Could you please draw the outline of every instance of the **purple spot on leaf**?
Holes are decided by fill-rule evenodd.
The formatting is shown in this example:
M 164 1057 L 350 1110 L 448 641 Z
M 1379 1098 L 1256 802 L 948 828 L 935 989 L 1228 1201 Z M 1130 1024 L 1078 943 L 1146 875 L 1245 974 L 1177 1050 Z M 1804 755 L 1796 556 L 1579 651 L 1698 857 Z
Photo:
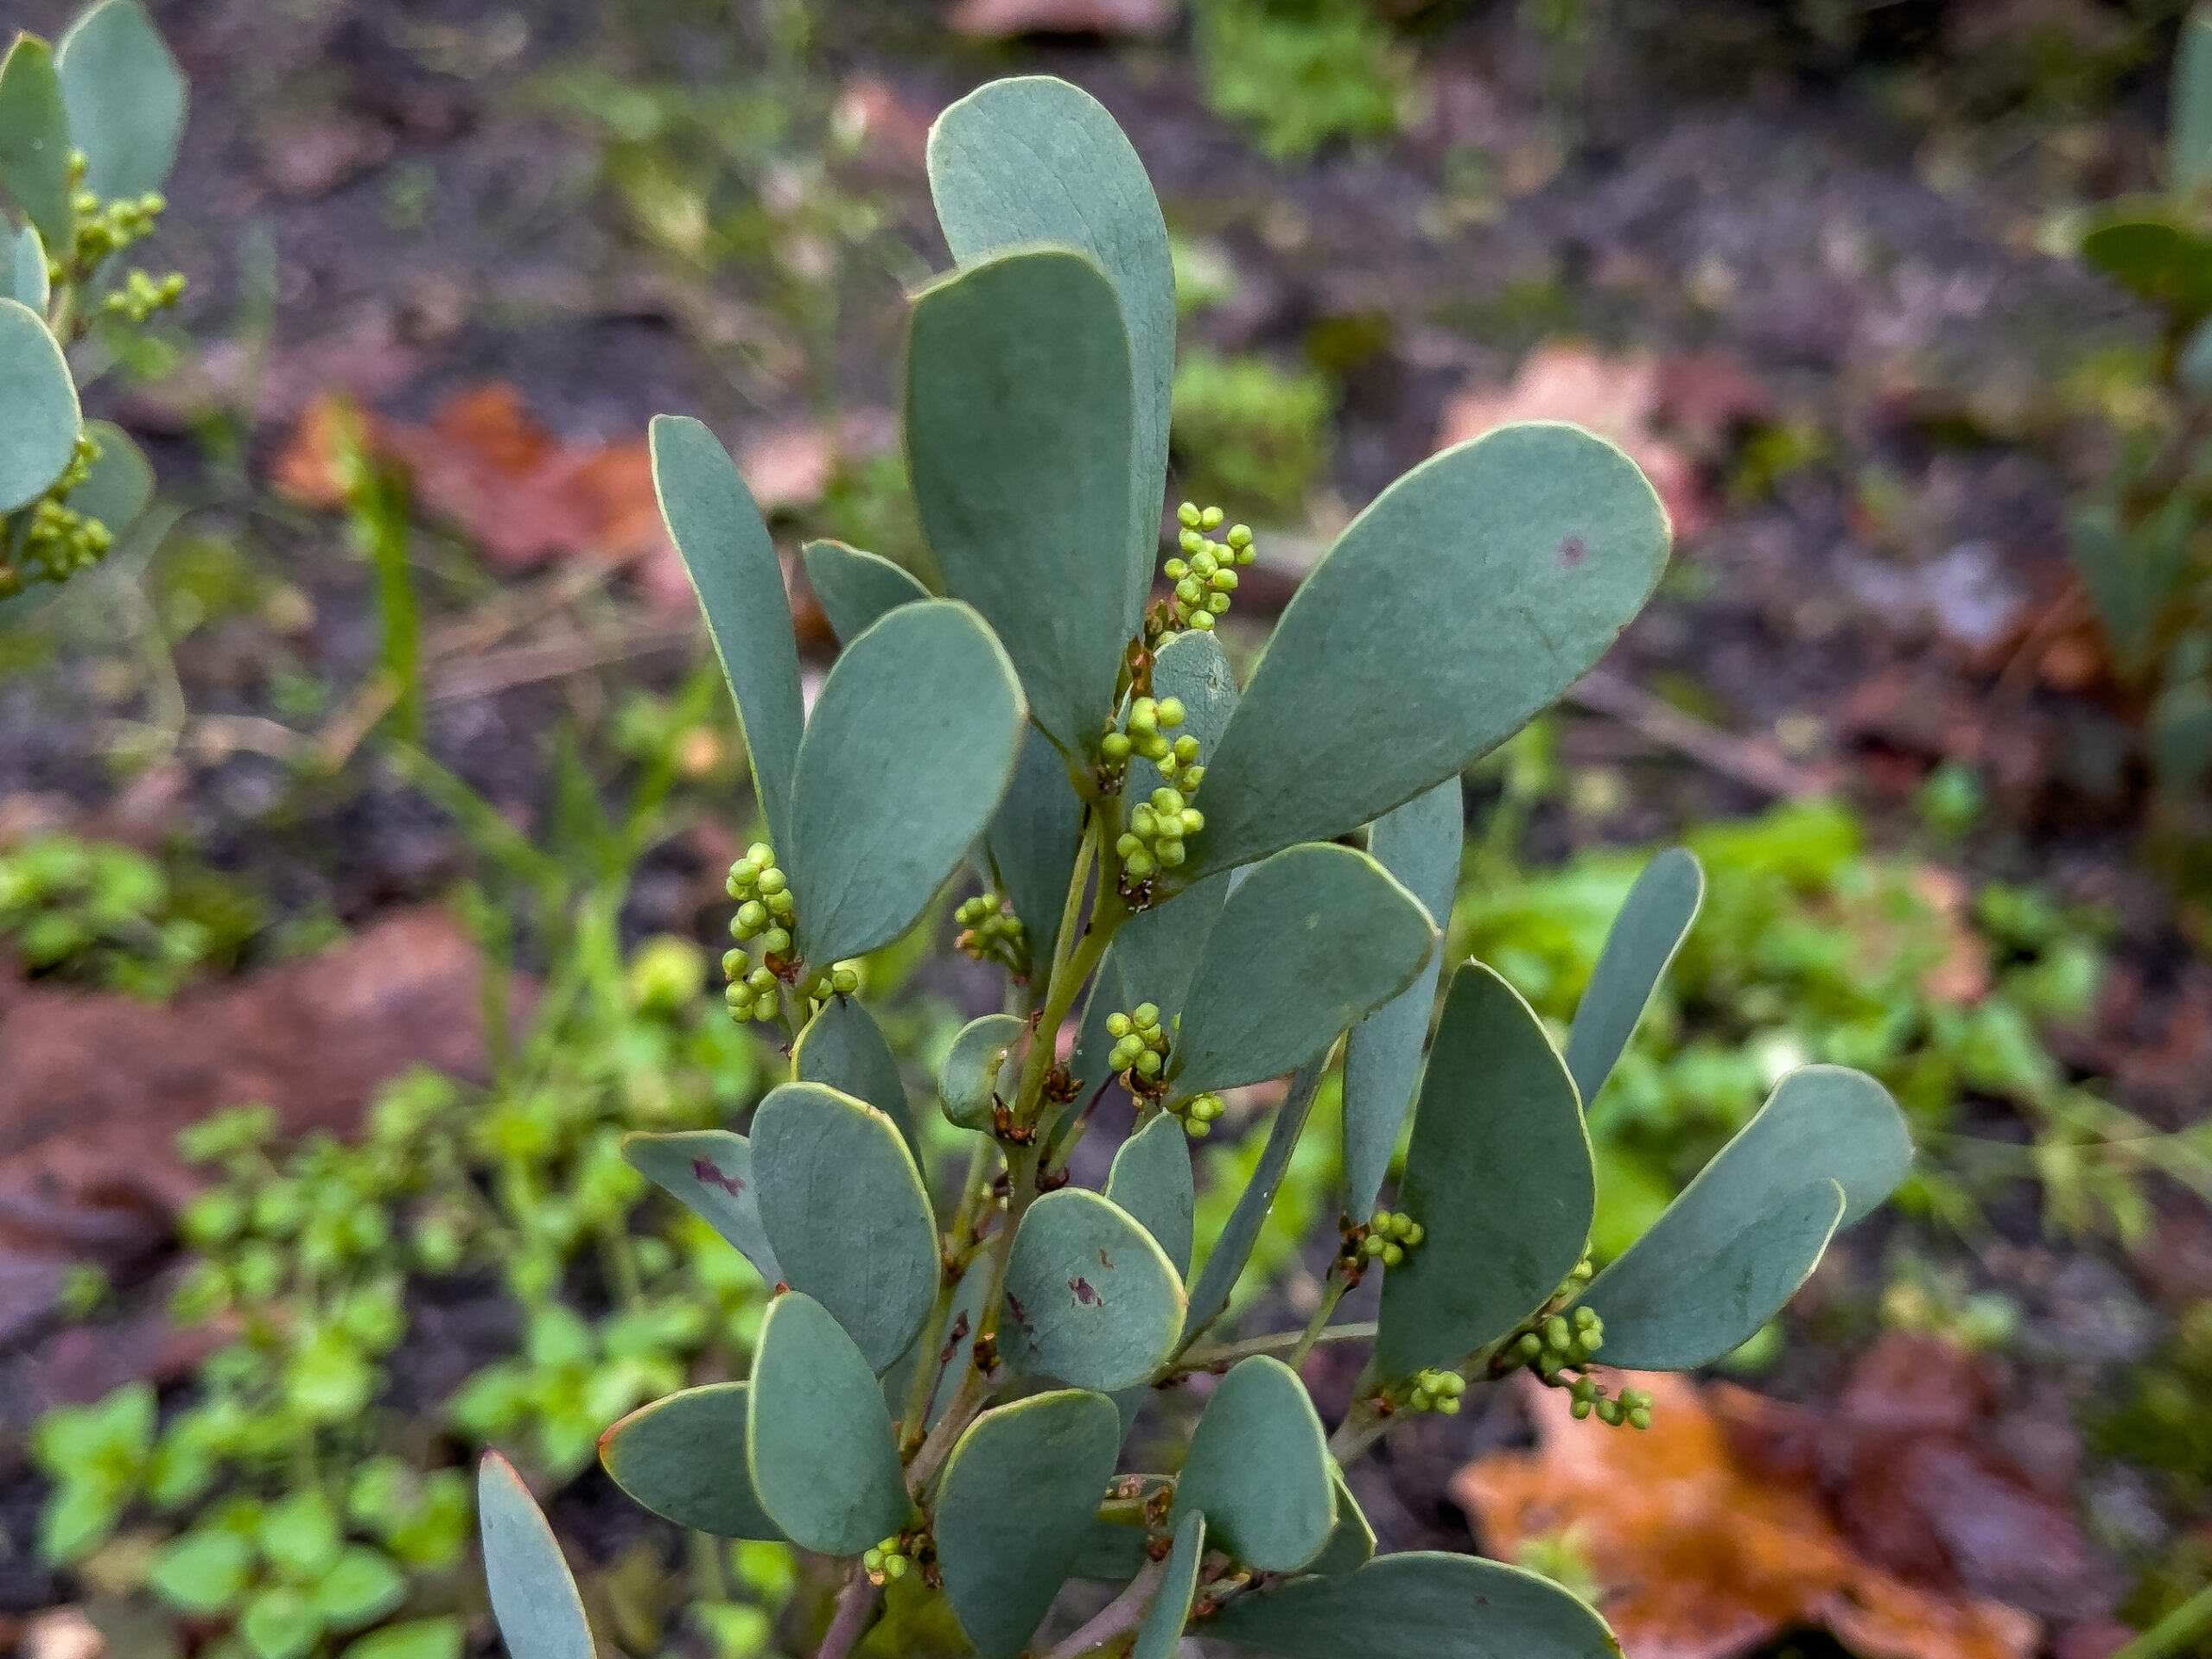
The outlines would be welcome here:
M 1578 536 L 1568 536 L 1560 544 L 1560 556 L 1562 563 L 1570 569 L 1579 566 L 1586 556 L 1587 547 L 1583 538 Z
M 742 1179 L 727 1174 L 709 1159 L 696 1158 L 692 1160 L 692 1172 L 696 1180 L 719 1187 L 734 1198 L 741 1198 L 746 1189 L 746 1183 Z

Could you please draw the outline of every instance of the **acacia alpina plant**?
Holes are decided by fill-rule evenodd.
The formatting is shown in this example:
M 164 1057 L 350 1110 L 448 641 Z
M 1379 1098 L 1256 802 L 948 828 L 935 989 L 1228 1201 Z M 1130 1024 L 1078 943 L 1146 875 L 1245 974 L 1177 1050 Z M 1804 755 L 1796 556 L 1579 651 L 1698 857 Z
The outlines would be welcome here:
M 1241 689 L 1212 633 L 1251 536 L 1187 505 L 1162 601 L 1149 601 L 1160 548 L 1175 310 L 1162 215 L 1134 150 L 1099 105 L 1056 79 L 988 85 L 943 115 L 929 146 L 934 200 L 958 268 L 914 300 L 906 401 L 907 457 L 946 597 L 869 553 L 816 543 L 804 561 L 842 648 L 808 716 L 777 554 L 730 457 L 697 422 L 663 416 L 652 431 L 658 487 L 734 694 L 769 837 L 733 870 L 732 1010 L 788 1034 L 792 1071 L 736 1133 L 632 1136 L 626 1155 L 714 1225 L 776 1287 L 748 1380 L 684 1390 L 616 1422 L 601 1446 L 612 1478 L 649 1510 L 709 1535 L 785 1541 L 843 1562 L 843 1586 L 820 1654 L 849 1653 L 886 1605 L 900 1622 L 938 1596 L 985 1659 L 1022 1654 L 1071 1577 L 1125 1586 L 1052 1659 L 1133 1641 L 1138 1659 L 1164 1659 L 1187 1630 L 1300 1659 L 1373 1654 L 1592 1659 L 1618 1652 L 1599 1614 L 1548 1580 L 1470 1555 L 1376 1553 L 1340 1466 L 1395 1425 L 1522 1370 L 1621 1433 L 1649 1424 L 1650 1400 L 1599 1369 L 1682 1370 L 1727 1355 L 1777 1313 L 1841 1227 L 1887 1196 L 1911 1157 L 1897 1110 L 1872 1079 L 1831 1066 L 1797 1071 L 1636 1246 L 1594 1274 L 1586 1254 L 1595 1182 L 1582 1105 L 1602 1085 L 1700 904 L 1703 878 L 1686 852 L 1657 858 L 1625 905 L 1561 1052 L 1513 987 L 1478 961 L 1457 966 L 1433 1022 L 1463 824 L 1459 775 L 1584 675 L 1646 601 L 1669 556 L 1669 526 L 1648 482 L 1620 451 L 1571 425 L 1516 425 L 1436 455 L 1396 482 L 1346 530 L 1303 584 Z M 988 891 L 961 909 L 962 947 L 1007 972 L 1010 1007 L 960 1033 L 943 1068 L 940 1105 L 973 1144 L 957 1199 L 932 1202 L 896 1068 L 847 963 L 900 936 L 969 858 Z M 1307 1328 L 1233 1341 L 1217 1330 L 1333 1057 L 1341 1051 L 1346 1160 L 1343 1248 Z M 493 1604 L 516 1659 L 588 1659 L 592 1641 L 558 1547 L 513 1470 L 494 1453 L 481 1471 L 481 1513 Z M 1290 1074 L 1255 1172 L 1195 1275 L 1192 1155 L 1227 1090 Z M 1154 1390 L 1217 1376 L 1175 1475 L 1122 1468 L 1133 1421 Z M 1140 1106 L 1102 1192 L 1071 1185 L 1069 1158 L 1107 1081 L 1119 1077 Z M 1295 1369 L 1316 1343 L 1372 1345 L 1348 1414 L 1328 1433 Z M 1328 1324 L 1345 1287 L 1380 1273 L 1377 1324 Z M 1412 1139 L 1391 1209 L 1380 1196 L 1408 1110 Z
M 98 563 L 151 498 L 154 474 L 127 435 L 109 423 L 84 421 L 66 349 L 94 327 L 135 328 L 179 300 L 183 276 L 118 270 L 116 257 L 151 232 L 165 205 L 161 191 L 174 164 L 187 104 L 187 83 L 140 0 L 104 0 L 80 15 L 54 47 L 30 33 L 17 34 L 0 67 L 0 179 L 21 222 L 0 217 L 0 624 L 15 620 L 54 597 L 69 577 Z

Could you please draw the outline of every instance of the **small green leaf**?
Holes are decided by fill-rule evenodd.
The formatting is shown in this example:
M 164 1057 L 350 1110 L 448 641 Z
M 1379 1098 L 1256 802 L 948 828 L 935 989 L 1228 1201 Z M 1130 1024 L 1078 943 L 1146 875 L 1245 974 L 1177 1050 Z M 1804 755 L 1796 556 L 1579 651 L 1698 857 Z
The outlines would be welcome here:
M 2212 309 L 2212 240 L 2197 231 L 2189 219 L 2165 198 L 2119 198 L 2093 211 L 2091 224 L 2081 238 L 2080 251 L 2084 260 L 2139 296 L 2195 319 Z
M 909 1147 L 919 1154 L 915 1126 L 896 1058 L 873 1016 L 855 999 L 833 995 L 801 1033 L 792 1058 L 798 1081 L 823 1084 L 871 1105 L 892 1119 Z
M 107 1541 L 134 1497 L 129 1486 L 102 1479 L 63 1480 L 42 1506 L 39 1519 L 38 1550 L 41 1561 L 58 1567 L 72 1565 Z
M 2170 188 L 2179 196 L 2196 195 L 2212 172 L 2212 15 L 2199 6 L 2183 22 L 2175 56 L 2170 94 L 2170 149 L 2168 168 Z
M 1182 1342 L 1185 1348 L 1213 1322 L 1227 1306 L 1274 1202 L 1313 1103 L 1325 1068 L 1318 1060 L 1295 1074 L 1271 1128 L 1256 1167 L 1203 1266 L 1190 1297 L 1190 1313 Z
M 1617 915 L 1575 1014 L 1566 1047 L 1566 1062 L 1584 1103 L 1593 1102 L 1634 1032 L 1652 995 L 1694 924 L 1702 901 L 1705 881 L 1697 860 L 1688 849 L 1675 847 L 1656 855 L 1644 869 Z
M 340 1659 L 461 1659 L 465 1629 L 458 1618 L 443 1617 L 408 1622 L 379 1629 L 353 1641 L 344 1649 Z
M 1047 245 L 1081 249 L 1108 275 L 1118 296 L 1134 374 L 1135 437 L 1129 452 L 1131 499 L 1124 639 L 1136 633 L 1157 551 L 1165 485 L 1178 321 L 1173 264 L 1164 219 L 1142 162 L 1109 113 L 1087 93 L 1057 78 L 1024 77 L 993 80 L 946 110 L 931 130 L 927 162 L 932 198 L 950 251 L 963 268 L 1013 248 Z
M 263 1589 L 248 1602 L 238 1621 L 238 1632 L 255 1659 L 304 1659 L 324 1634 L 325 1624 L 306 1593 L 286 1586 Z
M 1421 1088 L 1397 1204 L 1427 1234 L 1384 1278 L 1376 1360 L 1385 1377 L 1400 1378 L 1427 1366 L 1451 1364 L 1511 1330 L 1551 1296 L 1582 1258 L 1596 1205 L 1592 1154 L 1573 1083 L 1536 1014 L 1504 979 L 1483 963 L 1470 961 L 1455 972 Z
M 1141 1624 L 1130 1659 L 1173 1659 L 1188 1618 L 1206 1545 L 1206 1519 L 1202 1511 L 1192 1508 L 1179 1520 L 1159 1586 Z
M 753 1151 L 746 1138 L 727 1131 L 702 1130 L 660 1134 L 634 1133 L 623 1136 L 620 1151 L 630 1165 L 697 1214 L 750 1261 L 765 1282 L 772 1286 L 785 1276 L 761 1221 L 753 1171 Z
M 911 1510 L 896 1446 L 874 1374 L 850 1337 L 820 1304 L 796 1290 L 778 1297 L 768 1307 L 757 1343 L 748 1404 L 747 1452 L 753 1484 L 766 1512 L 793 1542 L 824 1554 L 855 1554 L 900 1530 Z
M 893 1363 L 912 1341 L 934 1303 L 939 1276 L 938 1243 L 931 1202 L 906 1141 L 888 1116 L 855 1098 L 817 1084 L 784 1084 L 768 1094 L 753 1117 L 752 1141 L 762 1222 L 788 1284 L 816 1299 L 849 1332 L 878 1374 Z
M 772 843 L 788 868 L 793 779 L 805 721 L 796 646 L 780 563 L 754 500 L 729 454 L 705 425 L 689 416 L 658 416 L 650 425 L 650 444 L 655 486 L 665 524 L 690 575 L 734 699 Z
M 1263 1649 L 1284 1659 L 1340 1659 L 1346 1654 L 1417 1655 L 1421 1659 L 1621 1659 L 1620 1645 L 1599 1614 L 1564 1589 L 1531 1572 L 1478 1558 L 1433 1552 L 1408 1552 L 1377 1558 L 1353 1573 L 1334 1577 L 1311 1575 L 1235 1600 L 1196 1627 L 1196 1633 Z
M 70 463 L 79 428 L 79 413 L 74 384 L 60 347 L 38 315 L 14 299 L 0 299 L 0 512 L 12 512 L 41 496 Z
M 913 305 L 906 425 L 916 503 L 950 593 L 975 605 L 1003 643 L 1019 673 L 1034 722 L 1069 755 L 1096 752 L 1129 638 L 1130 448 L 1134 434 L 1129 346 L 1112 283 L 1086 254 L 1048 247 L 1008 253 L 974 265 L 925 290 Z
M 1004 1357 L 1015 1368 L 1043 1374 L 1077 1387 L 1109 1392 L 1144 1380 L 1170 1356 L 1182 1325 L 1185 1297 L 1173 1264 L 1149 1232 L 1119 1206 L 1090 1191 L 1069 1186 L 1039 1198 L 1023 1217 L 1009 1254 L 1001 1340 Z
M 478 1508 L 486 1584 L 495 1618 L 512 1659 L 594 1659 L 594 1645 L 577 1588 L 553 1533 L 518 1473 L 499 1452 L 486 1451 L 479 1467 Z
M 1279 1075 L 1322 1054 L 1351 1023 L 1406 988 L 1435 951 L 1438 930 L 1420 902 L 1369 855 L 1339 845 L 1314 842 L 1288 849 L 1260 862 L 1236 885 L 1205 943 L 1171 1055 L 1171 1077 L 1179 1096 L 1224 1089 Z
M 1407 988 L 1354 1027 L 1347 1039 L 1343 1077 L 1344 1154 L 1347 1214 L 1363 1218 L 1373 1211 L 1421 1075 L 1442 963 L 1440 949 Z M 1456 775 L 1376 821 L 1370 837 L 1370 852 L 1379 864 L 1410 892 L 1434 918 L 1448 918 L 1459 874 L 1465 823 L 1459 780 Z
M 152 468 L 130 437 L 113 423 L 98 420 L 86 423 L 84 430 L 101 449 L 86 481 L 71 493 L 67 505 L 73 510 L 100 521 L 118 538 L 143 512 L 152 496 L 156 481 Z
M 1026 734 L 1015 775 L 987 832 L 985 849 L 994 887 L 1009 900 L 1026 932 L 1031 960 L 1039 982 L 1052 960 L 1082 835 L 1084 808 L 1072 788 L 1063 755 L 1033 725 Z
M 998 1080 L 1008 1052 L 1027 1030 L 1027 1022 L 1016 1015 L 994 1013 L 971 1021 L 955 1035 L 940 1074 L 939 1099 L 946 1117 L 957 1126 L 987 1131 L 994 1125 Z
M 185 1533 L 165 1546 L 156 1557 L 148 1573 L 148 1583 L 164 1601 L 185 1612 L 204 1616 L 219 1613 L 235 1605 L 252 1581 L 256 1562 L 253 1546 L 247 1538 L 234 1531 L 204 1528 Z
M 257 1533 L 263 1555 L 279 1576 L 302 1585 L 328 1572 L 340 1559 L 343 1541 L 339 1516 L 334 1507 L 319 1489 L 309 1487 L 292 1492 L 264 1511 Z
M 9 251 L 8 286 L 3 297 L 12 297 L 36 314 L 44 315 L 50 300 L 48 259 L 43 241 L 35 226 L 26 224 L 16 236 Z
M 1831 1065 L 1802 1068 L 1785 1077 L 1763 1107 L 1630 1249 L 1601 1274 L 1581 1299 L 1605 1319 L 1604 1363 L 1640 1370 L 1684 1370 L 1718 1359 L 1746 1341 L 1784 1305 L 1815 1266 L 1832 1231 L 1859 1221 L 1886 1198 L 1909 1170 L 1913 1149 L 1902 1116 L 1883 1086 L 1863 1073 Z
M 407 1599 L 407 1578 L 400 1567 L 381 1552 L 361 1545 L 346 1548 L 332 1567 L 308 1593 L 313 1608 L 325 1627 L 341 1632 L 359 1630 L 386 1616 Z
M 931 594 L 917 578 L 890 560 L 834 540 L 815 540 L 804 544 L 802 556 L 808 581 L 839 643 L 848 644 L 882 615 L 903 604 L 931 599 Z
M 1195 1185 L 1187 1136 L 1180 1121 L 1164 1111 L 1126 1140 L 1112 1160 L 1105 1195 L 1142 1224 L 1160 1245 L 1179 1276 L 1187 1274 L 1194 1245 Z
M 1044 1618 L 1079 1556 L 1121 1446 L 1118 1419 L 1111 1402 L 1096 1393 L 1071 1389 L 1042 1394 L 984 1413 L 968 1428 L 946 1464 L 935 1507 L 933 1532 L 946 1590 L 960 1623 L 985 1659 L 1016 1659 Z
M 1287 606 L 1209 765 L 1201 798 L 1208 827 L 1190 842 L 1185 880 L 1256 860 L 1293 843 L 1343 835 L 1437 785 L 1504 741 L 1584 675 L 1643 607 L 1666 563 L 1670 534 L 1659 500 L 1634 462 L 1613 446 L 1573 426 L 1540 423 L 1507 427 L 1434 456 L 1396 481 L 1345 531 Z
M 615 1423 L 601 1439 L 598 1454 L 609 1476 L 639 1504 L 676 1524 L 716 1536 L 772 1541 L 784 1536 L 761 1508 L 747 1474 L 747 1384 L 728 1382 L 684 1389 L 648 1404 Z
M 874 950 L 899 936 L 915 921 L 983 831 L 1011 780 L 1021 742 L 1025 711 L 1019 685 L 1003 649 L 972 609 L 951 601 L 928 601 L 903 606 L 884 616 L 847 646 L 828 674 L 798 755 L 792 798 L 792 834 L 778 850 L 798 899 L 798 942 L 804 957 L 821 967 Z
M 34 35 L 19 34 L 0 66 L 0 179 L 44 240 L 63 249 L 74 245 L 74 214 L 68 177 L 72 143 L 61 86 L 48 43 Z M 42 290 L 47 275 L 42 261 L 36 275 Z M 22 292 L 19 269 L 17 295 L 27 305 L 34 302 Z
M 1335 1516 L 1335 1495 L 1325 1433 L 1298 1374 L 1279 1359 L 1262 1355 L 1246 1357 L 1229 1370 L 1207 1401 L 1179 1479 L 1173 1514 L 1177 1520 L 1194 1510 L 1205 1514 L 1211 1545 L 1263 1572 L 1294 1573 L 1311 1563 L 1328 1541 Z
M 156 25 L 139 0 L 105 0 L 81 16 L 61 37 L 55 52 L 72 142 L 88 159 L 83 186 L 105 201 L 162 190 L 174 166 L 187 112 L 187 81 Z
M 1377 1542 L 1374 1530 L 1351 1494 L 1342 1471 L 1332 1464 L 1332 1469 L 1334 1498 L 1334 1520 L 1327 1541 L 1306 1570 L 1316 1574 L 1336 1576 L 1358 1569 L 1374 1557 Z

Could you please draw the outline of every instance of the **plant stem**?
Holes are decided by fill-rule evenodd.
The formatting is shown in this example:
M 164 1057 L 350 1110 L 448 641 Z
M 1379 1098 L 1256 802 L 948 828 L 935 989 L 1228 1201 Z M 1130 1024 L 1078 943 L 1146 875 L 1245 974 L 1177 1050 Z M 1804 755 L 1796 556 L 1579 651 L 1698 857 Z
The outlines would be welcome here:
M 2160 1659 L 2212 1623 L 2212 1586 L 2209 1586 L 2168 1614 L 2148 1630 L 2139 1635 L 2112 1654 L 2111 1659 Z
M 1101 1648 L 1140 1625 L 1148 1610 L 1155 1590 L 1165 1572 L 1165 1561 L 1149 1561 L 1111 1602 L 1090 1621 L 1048 1651 L 1044 1659 L 1074 1659 Z
M 707 1600 L 721 1601 L 729 1599 L 718 1540 L 708 1534 L 693 1530 L 686 1534 L 693 1574 Z
M 1257 1354 L 1268 1354 L 1328 1343 L 1373 1340 L 1378 1326 L 1373 1322 L 1354 1322 L 1303 1332 L 1280 1332 L 1189 1353 L 1175 1363 L 1171 1374 L 1184 1374 L 1206 1370 Z M 1324 1306 L 1323 1315 L 1334 1305 L 1332 1301 Z
M 839 1595 L 834 1617 L 817 1651 L 817 1659 L 845 1659 L 864 1632 L 880 1594 L 880 1586 L 874 1583 L 858 1564 L 855 1563 Z
M 1328 1319 L 1350 1287 L 1350 1277 L 1336 1266 L 1332 1265 L 1328 1283 L 1308 1324 L 1286 1362 L 1293 1370 L 1299 1369 L 1327 1326 Z
M 1339 1465 L 1347 1465 L 1384 1432 L 1394 1419 L 1382 1417 L 1375 1410 L 1366 1391 L 1357 1393 L 1349 1411 L 1328 1440 L 1328 1451 Z

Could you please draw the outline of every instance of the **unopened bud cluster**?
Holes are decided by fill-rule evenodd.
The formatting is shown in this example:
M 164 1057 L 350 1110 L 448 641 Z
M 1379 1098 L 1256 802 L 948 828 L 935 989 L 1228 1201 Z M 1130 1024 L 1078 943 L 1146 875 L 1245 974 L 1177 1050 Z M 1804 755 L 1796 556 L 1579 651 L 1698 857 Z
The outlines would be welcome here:
M 871 1581 L 879 1586 L 905 1577 L 913 1566 L 909 1553 L 910 1541 L 903 1535 L 896 1535 L 862 1553 L 861 1566 Z
M 1562 1370 L 1585 1368 L 1603 1344 L 1603 1322 L 1593 1308 L 1577 1307 L 1571 1316 L 1563 1313 L 1549 1314 L 1534 1329 L 1521 1335 L 1512 1351 L 1516 1361 L 1535 1368 L 1548 1384 L 1559 1387 Z
M 173 272 L 157 280 L 142 269 L 131 270 L 122 289 L 109 294 L 102 302 L 103 314 L 124 318 L 133 325 L 143 326 L 154 313 L 176 306 L 185 291 L 186 280 L 181 273 Z
M 1152 763 L 1163 781 L 1147 798 L 1129 804 L 1127 830 L 1117 839 L 1116 849 L 1127 874 L 1135 880 L 1146 880 L 1160 869 L 1178 867 L 1185 858 L 1185 838 L 1204 829 L 1205 818 L 1191 802 L 1204 777 L 1198 739 L 1189 734 L 1170 739 L 1168 733 L 1185 721 L 1186 712 L 1179 698 L 1137 697 L 1131 704 L 1125 731 L 1109 733 L 1102 743 L 1102 753 L 1111 766 L 1122 766 L 1133 753 Z
M 101 451 L 90 435 L 79 432 L 69 465 L 46 493 L 17 520 L 23 524 L 19 544 L 12 557 L 6 556 L 5 542 L 0 542 L 0 598 L 10 597 L 34 582 L 63 582 L 76 572 L 98 563 L 112 545 L 112 533 L 104 523 L 66 505 L 67 497 L 87 480 Z
M 1414 1375 L 1408 1388 L 1406 1408 L 1416 1411 L 1427 1411 L 1446 1415 L 1458 1414 L 1466 1380 L 1456 1372 L 1425 1369 Z
M 965 901 L 955 910 L 955 921 L 963 931 L 955 937 L 955 948 L 978 962 L 996 962 L 1018 976 L 1026 975 L 1031 964 L 1025 927 L 1014 914 L 1011 904 L 995 892 L 985 892 Z
M 1565 1384 L 1572 1397 L 1571 1415 L 1577 1421 L 1586 1421 L 1592 1415 L 1609 1427 L 1630 1427 L 1641 1431 L 1650 1427 L 1654 1397 L 1647 1392 L 1633 1389 L 1624 1389 L 1617 1398 L 1607 1398 L 1605 1389 L 1586 1376 Z
M 722 968 L 729 982 L 725 1001 L 734 1019 L 773 1020 L 780 1014 L 778 986 L 798 965 L 791 957 L 795 906 L 786 874 L 776 864 L 772 849 L 766 842 L 755 842 L 730 868 L 725 890 L 740 906 L 730 924 L 731 935 L 739 944 L 723 955 Z M 858 970 L 843 963 L 821 973 L 804 988 L 817 1001 L 834 995 L 852 995 L 859 989 Z M 754 966 L 741 946 L 756 939 L 763 947 L 762 961 Z
M 111 257 L 151 234 L 166 205 L 165 197 L 154 191 L 132 199 L 122 199 L 104 202 L 91 191 L 79 190 L 73 199 L 77 226 L 73 263 L 80 271 L 90 272 Z M 73 168 L 81 178 L 81 155 L 73 158 Z
M 1185 501 L 1179 509 L 1180 556 L 1167 559 L 1163 573 L 1175 584 L 1172 612 L 1179 627 L 1211 631 L 1230 607 L 1230 596 L 1238 585 L 1237 567 L 1249 565 L 1255 558 L 1251 529 L 1241 524 L 1229 529 L 1224 542 L 1214 542 L 1206 532 L 1218 529 L 1226 516 L 1219 506 L 1202 508 Z
M 1160 1009 L 1153 1002 L 1143 1002 L 1128 1013 L 1111 1012 L 1105 1020 L 1106 1032 L 1116 1039 L 1109 1055 L 1109 1068 L 1116 1072 L 1130 1074 L 1131 1087 L 1137 1092 L 1147 1092 L 1162 1075 L 1170 1044 L 1170 1033 L 1160 1025 Z
M 1192 1139 L 1203 1139 L 1210 1134 L 1212 1124 L 1223 1115 L 1226 1106 L 1219 1095 L 1210 1092 L 1203 1092 L 1173 1104 L 1170 1109 L 1181 1121 L 1187 1135 Z
M 1370 1218 L 1364 1236 L 1357 1244 L 1358 1254 L 1366 1261 L 1379 1261 L 1386 1268 L 1399 1266 L 1404 1260 L 1407 1253 L 1422 1242 L 1426 1230 L 1408 1215 L 1378 1210 Z

